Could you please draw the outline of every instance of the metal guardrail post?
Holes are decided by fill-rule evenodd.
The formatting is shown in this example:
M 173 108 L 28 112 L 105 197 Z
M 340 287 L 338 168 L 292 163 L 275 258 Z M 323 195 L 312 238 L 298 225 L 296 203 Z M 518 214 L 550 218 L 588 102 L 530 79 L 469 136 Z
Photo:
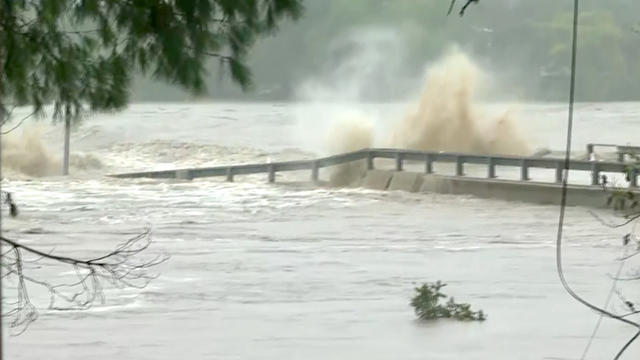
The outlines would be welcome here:
M 374 159 L 373 154 L 370 150 L 368 153 L 367 151 L 367 170 L 373 170 L 374 168 Z
M 600 172 L 598 164 L 595 161 L 591 166 L 591 185 L 599 185 L 600 181 Z
M 395 156 L 396 167 L 396 171 L 402 171 L 403 169 L 403 161 L 402 154 L 399 152 L 397 152 Z
M 495 162 L 494 158 L 490 157 L 488 159 L 488 178 L 491 179 L 496 178 L 495 163 Z
M 521 168 L 521 174 L 520 178 L 522 181 L 526 181 L 530 180 L 529 177 L 529 170 L 527 162 L 525 159 L 523 159 L 520 166 Z
M 432 158 L 430 154 L 426 154 L 425 157 L 425 173 L 428 174 L 432 174 L 433 172 L 433 162 Z
M 231 182 L 235 181 L 234 180 L 233 169 L 230 167 L 228 167 L 226 173 L 226 181 Z
M 563 179 L 564 164 L 562 162 L 558 161 L 556 165 L 555 176 L 555 182 L 558 183 L 562 183 Z
M 588 155 L 587 158 L 590 159 L 592 154 L 594 153 L 594 144 L 590 143 L 586 145 L 587 155 Z
M 270 164 L 268 168 L 268 182 L 270 183 L 274 183 L 275 181 L 276 176 L 275 171 L 275 166 L 272 164 Z
M 319 178 L 319 170 L 318 163 L 317 161 L 313 161 L 312 164 L 312 169 L 311 180 L 314 182 L 318 182 Z
M 637 178 L 637 170 L 635 167 L 631 167 L 628 171 L 628 173 L 630 184 L 629 186 L 634 188 L 638 187 Z
M 458 156 L 456 156 L 456 176 L 464 176 L 464 162 L 462 157 Z

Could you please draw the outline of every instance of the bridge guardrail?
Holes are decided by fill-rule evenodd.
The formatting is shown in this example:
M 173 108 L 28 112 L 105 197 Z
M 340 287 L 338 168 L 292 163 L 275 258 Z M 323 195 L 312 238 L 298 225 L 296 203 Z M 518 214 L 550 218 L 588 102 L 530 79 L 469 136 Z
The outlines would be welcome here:
M 511 166 L 520 168 L 520 181 L 529 181 L 529 168 L 555 169 L 555 182 L 561 183 L 566 160 L 559 158 L 554 158 L 493 155 L 484 155 L 465 153 L 441 152 L 397 149 L 379 148 L 367 149 L 315 159 L 255 164 L 229 165 L 212 167 L 140 172 L 111 175 L 117 178 L 170 178 L 191 179 L 195 178 L 225 176 L 228 181 L 233 181 L 234 175 L 245 175 L 267 173 L 269 182 L 274 182 L 276 172 L 311 170 L 311 179 L 317 182 L 319 169 L 366 159 L 367 169 L 374 169 L 375 159 L 379 158 L 395 160 L 395 168 L 398 172 L 403 170 L 404 161 L 425 162 L 425 173 L 433 173 L 433 164 L 439 162 L 456 164 L 456 176 L 464 176 L 464 164 L 487 165 L 487 178 L 496 178 L 495 166 Z M 591 171 L 591 185 L 599 185 L 601 172 L 621 173 L 629 178 L 630 187 L 637 188 L 637 170 L 629 164 L 618 162 L 607 162 L 584 160 L 571 160 L 568 165 L 569 170 Z

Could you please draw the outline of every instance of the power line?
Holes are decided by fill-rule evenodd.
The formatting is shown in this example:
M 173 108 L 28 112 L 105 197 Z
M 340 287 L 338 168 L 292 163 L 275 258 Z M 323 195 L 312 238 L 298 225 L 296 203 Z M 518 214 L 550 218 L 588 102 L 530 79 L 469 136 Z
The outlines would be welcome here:
M 613 279 L 612 285 L 603 307 L 605 310 L 609 305 L 617 286 L 617 283 L 625 263 L 625 260 L 620 260 L 619 266 L 615 276 Z M 605 315 L 600 314 L 593 331 L 586 345 L 582 355 L 580 359 L 584 360 L 600 327 L 602 321 Z M 627 255 L 627 249 L 625 246 L 625 250 L 622 259 L 624 259 Z
M 577 52 L 578 30 L 579 0 L 574 0 L 572 42 L 570 87 L 569 102 L 569 109 L 565 153 L 560 208 L 556 241 L 556 262 L 557 272 L 563 287 L 567 293 L 577 301 L 590 309 L 603 315 L 617 320 L 633 326 L 640 329 L 640 325 L 632 321 L 617 315 L 590 303 L 575 293 L 566 280 L 563 269 L 562 256 L 562 243 L 563 237 L 564 221 L 566 210 L 568 186 L 568 180 L 571 156 L 571 149 L 573 125 L 573 117 L 575 97 L 576 64 Z M 640 336 L 640 331 L 634 337 L 630 339 L 618 353 L 614 359 L 619 359 L 630 344 Z

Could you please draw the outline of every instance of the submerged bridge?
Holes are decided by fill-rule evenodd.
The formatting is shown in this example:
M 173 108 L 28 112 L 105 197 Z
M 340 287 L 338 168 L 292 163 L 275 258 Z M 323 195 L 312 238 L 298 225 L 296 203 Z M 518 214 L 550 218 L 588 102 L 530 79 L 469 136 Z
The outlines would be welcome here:
M 517 167 L 520 173 L 520 181 L 530 181 L 529 174 L 530 169 L 551 169 L 555 171 L 555 183 L 561 183 L 565 164 L 564 159 L 535 156 L 512 156 L 482 155 L 466 153 L 436 152 L 396 149 L 373 148 L 335 155 L 317 159 L 254 164 L 232 165 L 211 167 L 139 172 L 111 175 L 118 178 L 192 179 L 206 177 L 225 177 L 227 181 L 233 181 L 235 175 L 266 174 L 269 182 L 275 182 L 276 173 L 293 171 L 310 170 L 310 179 L 316 183 L 319 179 L 319 169 L 336 166 L 357 161 L 366 160 L 368 170 L 375 170 L 374 159 L 390 159 L 395 161 L 395 171 L 403 171 L 405 161 L 418 162 L 424 162 L 424 174 L 434 174 L 434 163 L 448 163 L 455 164 L 455 176 L 460 177 L 465 176 L 465 165 L 486 165 L 486 179 L 497 179 L 496 166 Z M 622 161 L 625 154 L 640 154 L 640 147 L 622 146 L 603 144 L 589 144 L 587 148 L 588 154 L 592 154 L 595 146 L 617 146 L 618 161 L 571 160 L 569 164 L 569 170 L 588 171 L 591 175 L 591 185 L 599 185 L 601 181 L 601 173 L 619 173 L 629 179 L 629 187 L 638 188 L 637 169 Z
M 468 194 L 480 197 L 530 202 L 542 204 L 558 204 L 560 197 L 561 185 L 565 169 L 565 160 L 559 157 L 482 155 L 465 153 L 422 151 L 398 149 L 370 148 L 316 159 L 254 164 L 233 165 L 118 174 L 111 177 L 124 178 L 181 179 L 186 180 L 208 177 L 223 177 L 228 181 L 233 181 L 236 175 L 266 174 L 268 183 L 276 182 L 276 173 L 299 171 L 310 171 L 309 179 L 316 184 L 320 183 L 320 169 L 358 162 L 363 165 L 363 174 L 354 185 L 377 190 L 401 190 L 413 192 L 430 192 L 450 194 Z M 571 183 L 568 187 L 568 204 L 596 207 L 605 206 L 610 193 L 603 190 L 614 185 L 616 190 L 626 189 L 640 196 L 638 181 L 637 156 L 640 152 L 640 147 L 605 144 L 588 144 L 584 158 L 589 160 L 569 160 L 568 169 L 589 174 L 590 182 L 584 175 L 582 184 Z M 594 148 L 603 147 L 615 147 L 613 160 L 599 161 L 595 159 Z M 532 180 L 529 173 L 538 169 L 547 170 L 556 176 L 548 176 L 543 180 Z M 435 164 L 450 164 L 448 174 L 435 171 Z M 497 174 L 497 167 L 510 169 L 511 180 Z M 606 180 L 620 177 L 625 178 L 624 187 Z M 376 159 L 385 159 L 386 166 L 377 169 Z M 629 155 L 633 161 L 624 162 Z

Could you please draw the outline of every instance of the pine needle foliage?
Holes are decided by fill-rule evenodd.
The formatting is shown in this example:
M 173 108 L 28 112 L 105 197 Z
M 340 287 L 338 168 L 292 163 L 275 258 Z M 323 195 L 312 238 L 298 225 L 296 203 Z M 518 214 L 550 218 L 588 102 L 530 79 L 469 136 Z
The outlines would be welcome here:
M 302 13 L 302 0 L 0 0 L 0 99 L 3 110 L 10 106 L 31 105 L 35 114 L 39 113 L 45 104 L 54 104 L 54 118 L 76 119 L 87 108 L 93 111 L 113 111 L 121 109 L 128 103 L 131 83 L 134 74 L 149 74 L 155 78 L 181 87 L 195 94 L 202 94 L 206 89 L 204 78 L 207 74 L 206 64 L 211 57 L 216 58 L 232 79 L 245 90 L 251 86 L 251 73 L 246 64 L 246 53 L 258 36 L 272 33 L 283 18 L 297 19 Z

